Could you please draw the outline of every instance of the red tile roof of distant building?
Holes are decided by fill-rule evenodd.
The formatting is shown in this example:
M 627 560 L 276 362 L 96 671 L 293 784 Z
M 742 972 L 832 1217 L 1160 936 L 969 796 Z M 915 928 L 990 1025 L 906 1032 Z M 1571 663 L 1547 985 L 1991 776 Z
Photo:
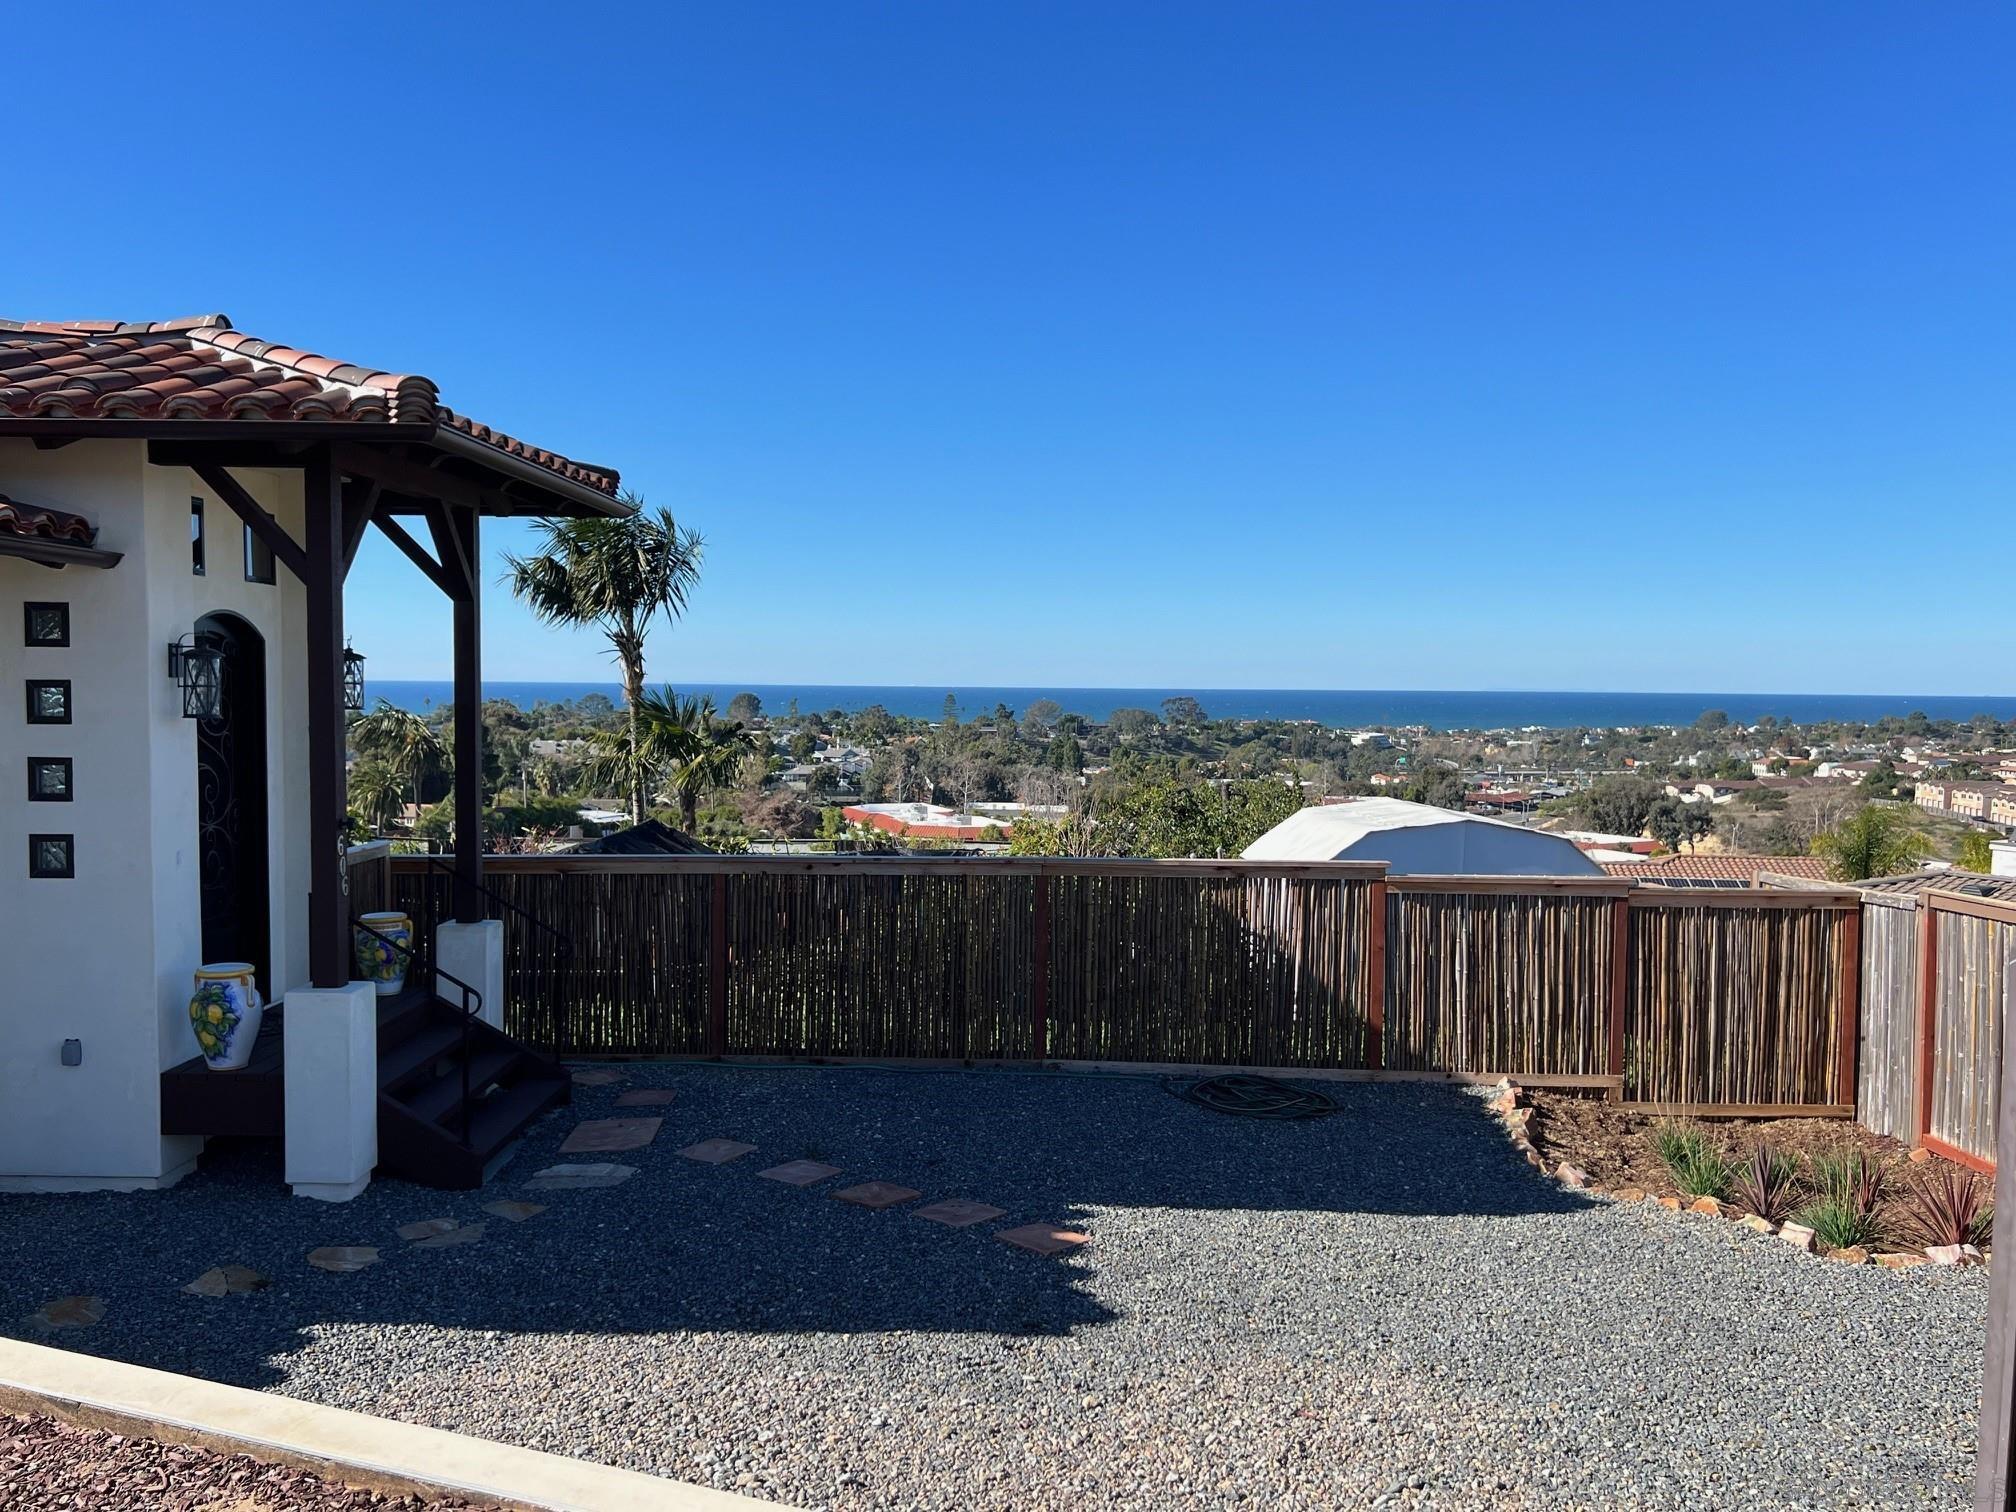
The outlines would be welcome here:
M 352 364 L 254 337 L 233 328 L 228 317 L 219 314 L 137 324 L 103 321 L 39 322 L 0 319 L 0 416 L 43 419 L 294 420 L 446 427 L 603 494 L 615 496 L 620 478 L 614 470 L 569 459 L 473 421 L 440 404 L 438 387 L 426 377 Z
M 1607 875 L 1655 881 L 1663 877 L 1754 882 L 1758 872 L 1770 872 L 1785 876 L 1826 880 L 1828 876 L 1826 860 L 1813 856 L 1775 856 L 1719 853 L 1677 854 L 1628 862 L 1604 862 L 1603 868 Z

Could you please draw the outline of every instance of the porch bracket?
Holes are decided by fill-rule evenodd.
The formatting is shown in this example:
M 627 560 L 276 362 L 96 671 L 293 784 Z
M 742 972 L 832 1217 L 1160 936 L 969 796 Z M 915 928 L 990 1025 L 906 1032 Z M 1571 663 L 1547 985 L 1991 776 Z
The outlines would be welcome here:
M 310 574 L 307 553 L 223 466 L 212 462 L 198 461 L 191 464 L 191 471 L 237 515 L 296 579 L 306 584 Z

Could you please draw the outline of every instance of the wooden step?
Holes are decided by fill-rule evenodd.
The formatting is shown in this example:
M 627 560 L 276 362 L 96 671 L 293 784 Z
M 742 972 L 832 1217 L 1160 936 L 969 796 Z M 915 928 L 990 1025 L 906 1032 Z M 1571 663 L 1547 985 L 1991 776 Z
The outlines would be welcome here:
M 550 1069 L 542 1068 L 545 1074 L 530 1077 L 484 1100 L 473 1113 L 468 1148 L 482 1161 L 486 1162 L 547 1110 L 568 1100 L 570 1089 L 565 1074 L 555 1075 Z
M 457 1054 L 463 1042 L 463 1031 L 460 1024 L 437 1019 L 430 1022 L 407 1038 L 388 1049 L 381 1043 L 379 1054 L 379 1087 L 381 1091 L 396 1094 L 401 1085 L 415 1079 L 442 1058 Z
M 459 1109 L 464 1084 L 458 1056 L 453 1058 L 436 1079 L 402 1093 L 394 1094 L 418 1116 L 430 1122 L 438 1123 L 460 1137 Z M 467 1083 L 471 1100 L 480 1099 L 491 1086 L 504 1079 L 509 1072 L 527 1060 L 518 1047 L 507 1042 L 501 1045 L 480 1046 L 472 1044 L 470 1070 Z

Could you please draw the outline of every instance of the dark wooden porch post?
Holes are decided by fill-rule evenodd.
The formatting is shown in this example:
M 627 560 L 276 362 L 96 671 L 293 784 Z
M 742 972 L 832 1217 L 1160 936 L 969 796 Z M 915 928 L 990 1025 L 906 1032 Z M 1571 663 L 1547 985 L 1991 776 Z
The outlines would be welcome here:
M 480 892 L 484 846 L 482 796 L 482 762 L 479 516 L 474 506 L 443 506 L 447 530 L 453 540 L 439 542 L 443 560 L 454 579 L 453 626 L 455 806 L 455 916 L 458 922 L 475 922 L 487 917 Z
M 309 756 L 309 974 L 312 987 L 331 988 L 346 986 L 352 976 L 343 835 L 346 817 L 345 722 L 342 665 L 343 635 L 344 515 L 340 479 L 326 451 L 313 455 L 304 468 L 306 640 Z

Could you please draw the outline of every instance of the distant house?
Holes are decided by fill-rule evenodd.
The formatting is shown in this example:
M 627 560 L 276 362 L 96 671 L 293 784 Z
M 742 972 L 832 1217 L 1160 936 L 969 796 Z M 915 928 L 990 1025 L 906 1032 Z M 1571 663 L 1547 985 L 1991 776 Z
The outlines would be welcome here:
M 1605 861 L 1602 869 L 1609 875 L 1665 886 L 1704 888 L 1736 888 L 1770 885 L 1758 879 L 1765 874 L 1811 881 L 1828 880 L 1828 863 L 1821 857 L 1735 854 L 1724 853 L 1674 854 L 1661 857 L 1635 858 L 1628 861 Z
M 1248 846 L 1241 855 L 1248 860 L 1311 861 L 1321 860 L 1386 861 L 1393 875 L 1429 874 L 1543 876 L 1602 875 L 1602 868 L 1564 837 L 1496 819 L 1385 797 L 1373 797 L 1300 809 Z
M 670 855 L 705 855 L 714 853 L 685 832 L 655 819 L 647 820 L 565 848 L 567 854 L 654 857 Z
M 870 826 L 898 836 L 909 838 L 988 842 L 1004 842 L 1012 832 L 1012 826 L 1003 821 L 978 814 L 970 814 L 935 804 L 910 802 L 848 805 L 842 809 L 843 816 L 851 822 Z

